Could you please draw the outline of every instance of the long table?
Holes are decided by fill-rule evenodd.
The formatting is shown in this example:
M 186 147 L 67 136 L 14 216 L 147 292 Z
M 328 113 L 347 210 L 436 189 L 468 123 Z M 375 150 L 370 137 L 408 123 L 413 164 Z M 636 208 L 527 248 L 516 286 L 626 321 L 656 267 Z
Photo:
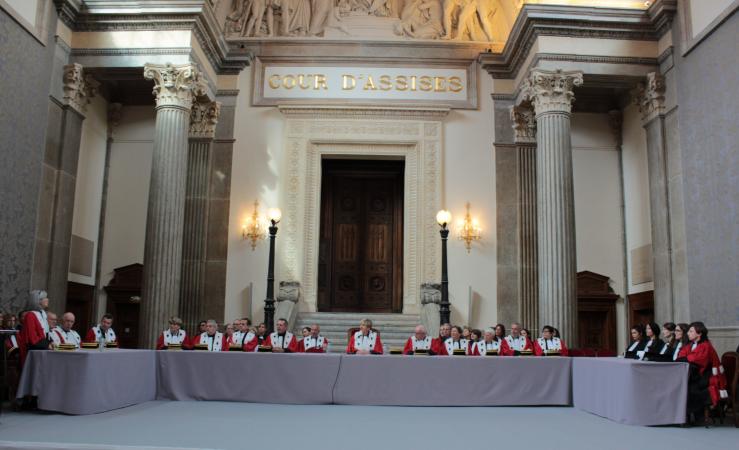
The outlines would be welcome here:
M 341 369 L 334 391 L 334 402 L 338 404 L 369 405 L 436 406 L 488 406 L 571 405 L 571 358 L 505 357 L 440 357 L 418 356 L 349 356 L 342 358 Z
M 43 351 L 30 351 L 27 356 L 16 396 L 21 398 L 27 395 L 37 396 L 39 409 L 78 415 L 93 414 L 108 411 L 154 400 L 156 396 L 156 355 L 153 351 L 116 349 L 101 352 L 96 350 L 81 350 L 73 352 Z
M 294 404 L 327 404 L 437 406 L 569 405 L 625 424 L 650 425 L 681 423 L 685 420 L 688 364 L 682 363 L 654 363 L 612 358 L 475 357 L 371 356 L 327 354 L 298 354 L 181 352 L 120 350 L 63 352 L 30 351 L 20 382 L 18 396 L 37 395 L 40 409 L 71 414 L 93 414 L 153 400 L 207 400 Z
M 634 425 L 659 425 L 680 424 L 685 422 L 687 398 L 687 385 L 689 364 L 681 362 L 649 362 L 618 358 L 573 358 L 573 401 L 574 407 L 609 419 L 620 423 Z
M 339 372 L 342 355 L 283 354 L 227 352 L 203 352 L 163 351 L 158 353 L 157 398 L 167 400 L 204 400 L 294 404 L 332 404 L 332 391 Z

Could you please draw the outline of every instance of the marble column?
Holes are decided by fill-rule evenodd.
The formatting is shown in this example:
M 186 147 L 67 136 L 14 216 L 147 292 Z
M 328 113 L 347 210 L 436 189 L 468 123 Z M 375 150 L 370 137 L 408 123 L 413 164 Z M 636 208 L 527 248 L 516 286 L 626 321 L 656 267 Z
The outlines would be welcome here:
M 190 112 L 194 98 L 205 94 L 205 82 L 194 64 L 175 65 L 169 64 L 163 65 L 147 64 L 144 68 L 144 78 L 154 81 L 154 93 L 156 97 L 156 118 L 147 221 L 139 337 L 139 347 L 151 349 L 170 316 L 178 314 L 182 265 L 182 253 Z
M 533 69 L 525 83 L 524 89 L 525 95 L 533 104 L 537 125 L 537 216 L 539 319 L 540 326 L 549 325 L 558 328 L 563 338 L 572 345 L 577 345 L 576 262 L 576 243 L 570 118 L 572 103 L 574 99 L 573 88 L 582 84 L 584 75 L 578 71 L 553 71 Z
M 83 66 L 77 63 L 64 65 L 62 70 L 63 78 L 61 101 L 52 95 L 49 113 L 49 121 L 46 136 L 46 150 L 43 163 L 42 186 L 39 198 L 39 203 L 32 283 L 32 289 L 45 289 L 54 303 L 54 309 L 65 310 L 68 279 L 76 181 L 83 122 L 85 118 L 87 105 L 96 94 L 99 83 L 86 73 Z
M 221 105 L 217 102 L 199 103 L 195 102 L 192 108 L 190 118 L 188 158 L 186 186 L 182 273 L 180 304 L 180 312 L 186 331 L 193 333 L 200 320 L 204 319 L 205 271 L 209 208 L 208 209 L 208 198 L 210 182 L 212 145 Z
M 635 99 L 641 113 L 642 125 L 646 129 L 650 206 L 655 316 L 659 323 L 674 320 L 673 287 L 673 272 L 671 254 L 671 219 L 668 184 L 667 141 L 665 125 L 665 80 L 658 72 L 647 73 L 646 83 L 641 83 L 637 88 Z
M 536 137 L 536 120 L 534 112 L 530 107 L 514 106 L 510 111 L 518 162 L 519 228 L 519 302 L 520 320 L 524 325 L 534 332 L 539 329 L 537 227 L 536 152 L 537 148 Z

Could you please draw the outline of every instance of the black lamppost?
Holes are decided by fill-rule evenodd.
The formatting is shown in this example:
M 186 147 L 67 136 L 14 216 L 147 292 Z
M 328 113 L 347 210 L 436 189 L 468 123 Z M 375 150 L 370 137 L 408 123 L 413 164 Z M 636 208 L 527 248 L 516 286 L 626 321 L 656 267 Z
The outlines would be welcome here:
M 269 232 L 270 244 L 268 268 L 267 283 L 267 290 L 264 309 L 265 317 L 264 322 L 268 333 L 274 332 L 274 314 L 275 310 L 274 287 L 274 266 L 275 244 L 275 240 L 278 229 L 277 226 L 281 218 L 281 211 L 277 208 L 271 208 L 268 212 L 270 223 Z
M 451 220 L 451 213 L 446 210 L 440 210 L 436 216 L 437 222 L 441 227 L 440 232 L 442 244 L 442 263 L 441 286 L 440 320 L 440 324 L 450 323 L 450 307 L 448 287 L 447 247 L 447 242 L 449 233 L 449 229 L 447 227 Z

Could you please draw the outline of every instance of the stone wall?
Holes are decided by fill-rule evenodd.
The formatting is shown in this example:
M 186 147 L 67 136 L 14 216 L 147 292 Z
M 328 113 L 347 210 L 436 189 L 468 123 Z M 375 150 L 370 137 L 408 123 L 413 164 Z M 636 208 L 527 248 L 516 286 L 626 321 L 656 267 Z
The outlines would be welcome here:
M 44 157 L 45 128 L 49 106 L 50 76 L 54 47 L 53 32 L 49 33 L 46 47 L 42 44 L 17 23 L 4 11 L 0 9 L 0 53 L 2 60 L 0 67 L 0 90 L 3 94 L 0 104 L 0 135 L 2 139 L 0 161 L 0 309 L 16 312 L 26 302 L 26 293 L 31 287 L 31 281 L 41 174 L 41 164 Z M 56 23 L 56 14 L 52 11 L 53 17 L 46 23 Z

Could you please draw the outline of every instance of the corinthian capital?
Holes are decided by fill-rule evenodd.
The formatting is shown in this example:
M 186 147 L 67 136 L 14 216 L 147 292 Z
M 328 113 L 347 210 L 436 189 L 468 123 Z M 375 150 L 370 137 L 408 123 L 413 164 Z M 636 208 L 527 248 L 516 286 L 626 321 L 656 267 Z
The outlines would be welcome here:
M 537 115 L 549 112 L 553 112 L 570 113 L 574 97 L 573 88 L 582 85 L 583 81 L 583 73 L 580 71 L 563 71 L 560 69 L 553 71 L 538 69 L 532 69 L 524 85 L 524 91 L 525 97 L 531 101 Z
M 536 143 L 536 123 L 534 111 L 530 108 L 519 106 L 512 106 L 510 109 L 510 118 L 513 123 L 512 127 L 514 131 L 514 139 L 516 143 Z
M 167 64 L 163 65 L 155 64 L 146 64 L 144 68 L 144 77 L 149 80 L 153 80 L 155 84 L 154 86 L 153 93 L 156 97 L 156 101 L 157 107 L 178 107 L 186 109 L 190 109 L 195 97 L 203 95 L 207 86 L 207 82 L 202 76 L 195 64 L 185 64 L 179 65 Z
M 645 83 L 640 83 L 637 87 L 635 97 L 635 102 L 639 109 L 642 116 L 642 121 L 645 125 L 655 117 L 664 113 L 665 107 L 665 84 L 664 77 L 660 74 L 656 72 L 651 72 L 647 74 Z
M 191 109 L 189 136 L 191 138 L 201 138 L 210 139 L 214 138 L 216 125 L 217 125 L 220 112 L 221 102 L 206 102 L 208 103 L 194 102 Z
M 83 115 L 86 110 L 86 106 L 97 93 L 99 83 L 88 74 L 84 74 L 84 69 L 82 65 L 74 62 L 73 64 L 65 65 L 63 69 L 63 84 L 64 98 L 70 106 Z

